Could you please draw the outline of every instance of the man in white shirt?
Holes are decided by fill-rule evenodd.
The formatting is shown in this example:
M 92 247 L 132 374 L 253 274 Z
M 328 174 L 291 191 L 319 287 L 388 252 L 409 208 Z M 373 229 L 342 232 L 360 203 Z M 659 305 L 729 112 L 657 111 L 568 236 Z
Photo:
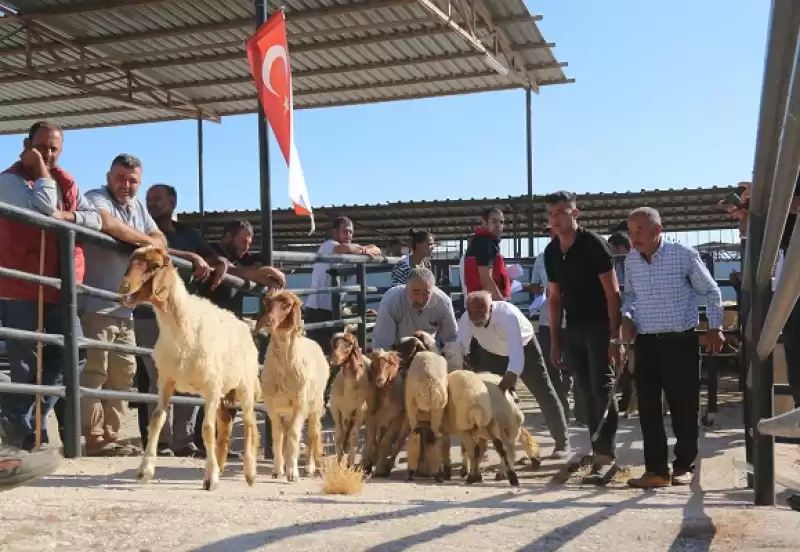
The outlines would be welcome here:
M 467 294 L 466 309 L 459 322 L 457 342 L 462 346 L 465 356 L 469 353 L 472 340 L 476 340 L 481 349 L 480 357 L 473 368 L 477 371 L 487 371 L 503 376 L 499 386 L 506 391 L 513 388 L 519 376 L 534 396 L 541 409 L 555 445 L 552 457 L 562 459 L 569 455 L 569 447 L 565 414 L 548 374 L 542 354 L 531 323 L 515 305 L 506 301 L 493 301 L 490 293 L 482 290 Z
M 346 254 L 365 255 L 372 258 L 381 256 L 381 249 L 374 245 L 361 246 L 352 242 L 354 230 L 352 221 L 348 217 L 341 216 L 334 219 L 332 223 L 332 237 L 323 243 L 317 252 L 318 255 Z M 304 314 L 304 322 L 309 324 L 334 320 L 332 293 L 317 293 L 309 295 L 305 303 Z M 311 288 L 318 289 L 332 287 L 330 270 L 334 263 L 324 262 L 316 262 L 313 267 L 311 278 Z M 331 339 L 336 330 L 334 327 L 307 331 L 308 337 L 314 340 L 322 347 L 326 354 L 330 355 Z

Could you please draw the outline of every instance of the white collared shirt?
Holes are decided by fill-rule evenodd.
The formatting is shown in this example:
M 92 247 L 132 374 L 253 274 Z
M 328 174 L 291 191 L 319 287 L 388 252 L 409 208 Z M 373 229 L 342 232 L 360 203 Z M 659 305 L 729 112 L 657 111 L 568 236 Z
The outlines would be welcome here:
M 520 376 L 524 368 L 524 347 L 532 340 L 534 331 L 532 324 L 518 308 L 510 302 L 502 301 L 493 301 L 489 321 L 485 327 L 477 327 L 471 321 L 466 310 L 459 321 L 457 342 L 461 344 L 465 354 L 469 353 L 471 341 L 474 337 L 480 346 L 487 351 L 496 355 L 510 358 L 507 371 Z

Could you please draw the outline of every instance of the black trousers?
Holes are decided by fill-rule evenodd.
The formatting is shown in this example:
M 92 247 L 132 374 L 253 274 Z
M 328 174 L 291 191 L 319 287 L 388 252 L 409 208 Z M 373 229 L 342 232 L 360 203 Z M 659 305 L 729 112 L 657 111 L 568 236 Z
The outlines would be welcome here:
M 609 364 L 608 355 L 611 334 L 609 326 L 605 325 L 574 327 L 568 325 L 564 332 L 565 338 L 563 351 L 566 364 L 572 369 L 585 406 L 586 419 L 590 436 L 596 432 L 614 388 L 615 375 L 613 367 Z M 618 412 L 615 399 L 611 404 L 606 420 L 596 442 L 592 445 L 594 454 L 615 457 L 615 439 L 618 426 Z
M 673 472 L 681 473 L 693 470 L 698 451 L 700 390 L 699 343 L 697 335 L 693 329 L 685 332 L 666 334 L 642 334 L 637 337 L 634 345 L 635 359 L 634 376 L 638 394 L 640 424 L 642 429 L 646 472 L 669 477 L 669 456 L 667 437 L 664 427 L 661 398 L 663 390 L 669 407 L 675 438 Z
M 797 302 L 791 313 L 783 329 L 783 343 L 785 352 L 787 367 L 787 377 L 791 390 L 794 401 L 795 407 L 800 407 L 800 301 Z

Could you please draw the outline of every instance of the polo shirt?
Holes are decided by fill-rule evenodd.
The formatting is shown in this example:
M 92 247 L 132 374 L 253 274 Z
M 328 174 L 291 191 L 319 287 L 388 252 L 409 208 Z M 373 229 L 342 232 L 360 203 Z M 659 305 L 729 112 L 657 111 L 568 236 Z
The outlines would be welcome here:
M 553 238 L 544 251 L 546 272 L 549 281 L 559 285 L 562 296 L 562 302 L 566 315 L 566 328 L 581 328 L 600 325 L 610 325 L 606 296 L 598 276 L 614 269 L 612 254 L 609 244 L 598 234 L 579 226 L 576 232 L 575 241 L 566 252 L 562 252 L 559 237 Z
M 86 268 L 84 283 L 90 286 L 116 292 L 129 265 L 130 250 L 122 251 L 87 243 L 84 246 Z M 134 197 L 125 205 L 120 204 L 113 198 L 107 186 L 87 191 L 84 197 L 99 210 L 104 210 L 127 225 L 145 234 L 151 234 L 159 229 L 144 205 L 138 198 Z M 82 299 L 82 311 L 101 314 L 127 319 L 132 318 L 132 310 L 116 302 L 85 295 Z

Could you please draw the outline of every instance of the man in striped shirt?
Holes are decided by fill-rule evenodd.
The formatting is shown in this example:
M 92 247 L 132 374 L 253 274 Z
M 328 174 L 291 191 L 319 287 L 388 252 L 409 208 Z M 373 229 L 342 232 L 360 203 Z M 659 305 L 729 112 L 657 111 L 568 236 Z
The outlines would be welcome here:
M 628 221 L 629 233 L 633 247 L 625 261 L 622 339 L 635 339 L 634 376 L 639 398 L 639 413 L 644 445 L 645 475 L 628 481 L 631 487 L 650 488 L 689 484 L 692 480 L 695 460 L 698 453 L 700 373 L 699 339 L 695 330 L 699 322 L 697 303 L 698 295 L 706 299 L 708 320 L 707 345 L 712 352 L 719 352 L 724 341 L 721 329 L 724 312 L 720 290 L 695 248 L 663 240 L 660 214 L 655 209 L 643 206 L 631 212 Z M 671 478 L 668 463 L 668 449 L 661 404 L 662 390 L 666 396 L 671 415 L 673 432 L 676 438 Z

